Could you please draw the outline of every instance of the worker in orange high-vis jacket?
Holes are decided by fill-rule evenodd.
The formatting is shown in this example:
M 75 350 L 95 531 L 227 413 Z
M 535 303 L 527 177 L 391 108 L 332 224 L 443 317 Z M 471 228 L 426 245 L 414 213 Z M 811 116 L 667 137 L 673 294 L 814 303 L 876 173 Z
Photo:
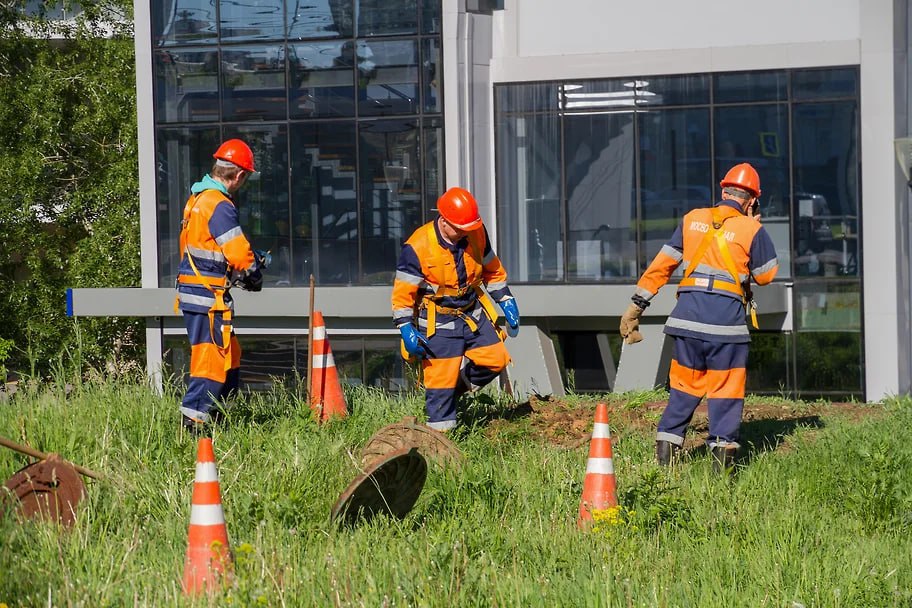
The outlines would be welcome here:
M 685 274 L 677 289 L 677 302 L 666 322 L 664 332 L 674 338 L 674 350 L 671 364 L 669 402 L 658 424 L 656 451 L 659 464 L 668 465 L 683 445 L 686 430 L 699 403 L 705 395 L 708 401 L 709 423 L 708 443 L 716 470 L 728 469 L 734 465 L 743 407 L 750 336 L 744 317 L 750 316 L 756 328 L 756 317 L 750 293 L 750 281 L 763 285 L 770 283 L 777 273 L 778 263 L 773 242 L 761 224 L 759 211 L 760 181 L 757 171 L 747 162 L 732 167 L 720 183 L 722 200 L 711 207 L 696 209 L 686 214 L 669 241 L 662 248 L 640 279 L 631 303 L 621 319 L 620 332 L 628 345 L 643 340 L 638 328 L 640 317 L 651 300 L 679 266 L 683 265 Z
M 442 431 L 455 427 L 457 415 L 456 403 L 459 396 L 482 387 L 494 380 L 510 361 L 503 335 L 495 323 L 499 314 L 491 298 L 500 305 L 508 326 L 507 333 L 514 337 L 518 334 L 520 321 L 518 307 L 507 284 L 507 273 L 492 248 L 473 196 L 464 188 L 450 188 L 437 201 L 438 217 L 417 229 L 404 244 L 398 261 L 392 296 L 393 322 L 401 332 L 403 357 L 421 359 L 426 393 L 426 407 L 429 427 Z
M 184 209 L 180 239 L 181 258 L 178 270 L 176 307 L 182 312 L 191 348 L 190 375 L 187 390 L 181 404 L 182 426 L 195 433 L 201 433 L 205 426 L 220 415 L 227 401 L 238 389 L 241 350 L 232 328 L 233 303 L 229 290 L 233 284 L 250 291 L 261 291 L 263 278 L 261 270 L 267 262 L 268 254 L 253 250 L 240 225 L 238 211 L 233 196 L 255 171 L 253 152 L 246 143 L 237 138 L 223 142 L 214 155 L 215 161 L 210 173 L 191 186 L 191 193 Z

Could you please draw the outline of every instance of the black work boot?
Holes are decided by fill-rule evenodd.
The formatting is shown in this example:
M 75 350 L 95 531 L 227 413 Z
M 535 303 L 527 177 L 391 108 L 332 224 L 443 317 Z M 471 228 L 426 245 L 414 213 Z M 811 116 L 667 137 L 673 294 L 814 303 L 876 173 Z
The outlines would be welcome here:
M 665 440 L 656 440 L 656 455 L 659 466 L 669 466 L 678 460 L 678 455 L 681 449 L 681 446 Z
M 713 468 L 714 472 L 718 474 L 723 473 L 729 473 L 734 469 L 737 447 L 731 446 L 718 445 L 711 448 L 711 454 L 712 452 Z
M 206 437 L 210 436 L 209 425 L 195 420 L 184 415 L 182 415 L 181 427 L 192 437 L 195 438 Z

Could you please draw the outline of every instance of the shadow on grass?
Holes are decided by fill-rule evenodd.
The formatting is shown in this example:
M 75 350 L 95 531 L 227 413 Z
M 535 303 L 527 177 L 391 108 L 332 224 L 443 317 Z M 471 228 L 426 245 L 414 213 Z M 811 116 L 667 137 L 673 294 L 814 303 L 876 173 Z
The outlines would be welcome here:
M 518 403 L 508 403 L 494 400 L 487 395 L 482 394 L 477 396 L 465 396 L 461 398 L 462 402 L 457 407 L 458 412 L 457 417 L 460 426 L 464 428 L 476 428 L 485 426 L 495 420 L 514 421 L 528 417 L 535 411 L 529 401 Z
M 823 421 L 818 415 L 811 415 L 796 418 L 782 419 L 765 418 L 742 422 L 740 442 L 742 447 L 738 452 L 736 459 L 736 469 L 749 465 L 752 460 L 762 453 L 775 451 L 783 442 L 799 428 L 809 428 L 818 429 L 825 426 Z M 686 458 L 693 460 L 709 458 L 709 449 L 704 442 L 686 451 Z

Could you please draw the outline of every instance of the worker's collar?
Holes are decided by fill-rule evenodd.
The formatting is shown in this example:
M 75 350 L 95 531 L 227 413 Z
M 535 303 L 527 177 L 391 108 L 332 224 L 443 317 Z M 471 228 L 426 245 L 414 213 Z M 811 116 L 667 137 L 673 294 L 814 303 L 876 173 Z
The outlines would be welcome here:
M 213 178 L 207 174 L 198 182 L 194 183 L 191 187 L 191 191 L 193 194 L 197 194 L 205 190 L 210 190 L 214 189 L 219 191 L 228 196 L 230 196 L 226 186 L 221 182 Z
M 724 199 L 715 204 L 716 207 L 720 207 L 725 206 L 734 209 L 743 215 L 747 215 L 742 209 L 740 205 L 737 201 L 730 199 Z
M 435 232 L 439 244 L 446 249 L 453 251 L 461 248 L 464 249 L 467 243 L 467 236 L 463 237 L 454 244 L 448 242 L 441 233 L 439 224 L 437 218 L 433 222 Z

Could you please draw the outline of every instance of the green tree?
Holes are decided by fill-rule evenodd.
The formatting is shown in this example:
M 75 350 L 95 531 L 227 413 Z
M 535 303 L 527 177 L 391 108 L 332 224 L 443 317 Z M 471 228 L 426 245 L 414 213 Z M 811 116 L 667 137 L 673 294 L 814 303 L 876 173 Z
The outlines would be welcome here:
M 138 199 L 134 49 L 131 0 L 80 1 L 81 13 L 66 26 L 50 18 L 59 8 L 72 8 L 66 3 L 44 0 L 37 14 L 26 14 L 24 0 L 0 6 L 0 181 L 5 187 L 0 193 L 0 338 L 16 344 L 6 365 L 12 370 L 45 373 L 63 353 L 78 348 L 86 364 L 100 365 L 114 357 L 137 357 L 142 348 L 140 319 L 83 319 L 77 324 L 64 313 L 66 287 L 105 287 L 139 285 L 139 204 Z

